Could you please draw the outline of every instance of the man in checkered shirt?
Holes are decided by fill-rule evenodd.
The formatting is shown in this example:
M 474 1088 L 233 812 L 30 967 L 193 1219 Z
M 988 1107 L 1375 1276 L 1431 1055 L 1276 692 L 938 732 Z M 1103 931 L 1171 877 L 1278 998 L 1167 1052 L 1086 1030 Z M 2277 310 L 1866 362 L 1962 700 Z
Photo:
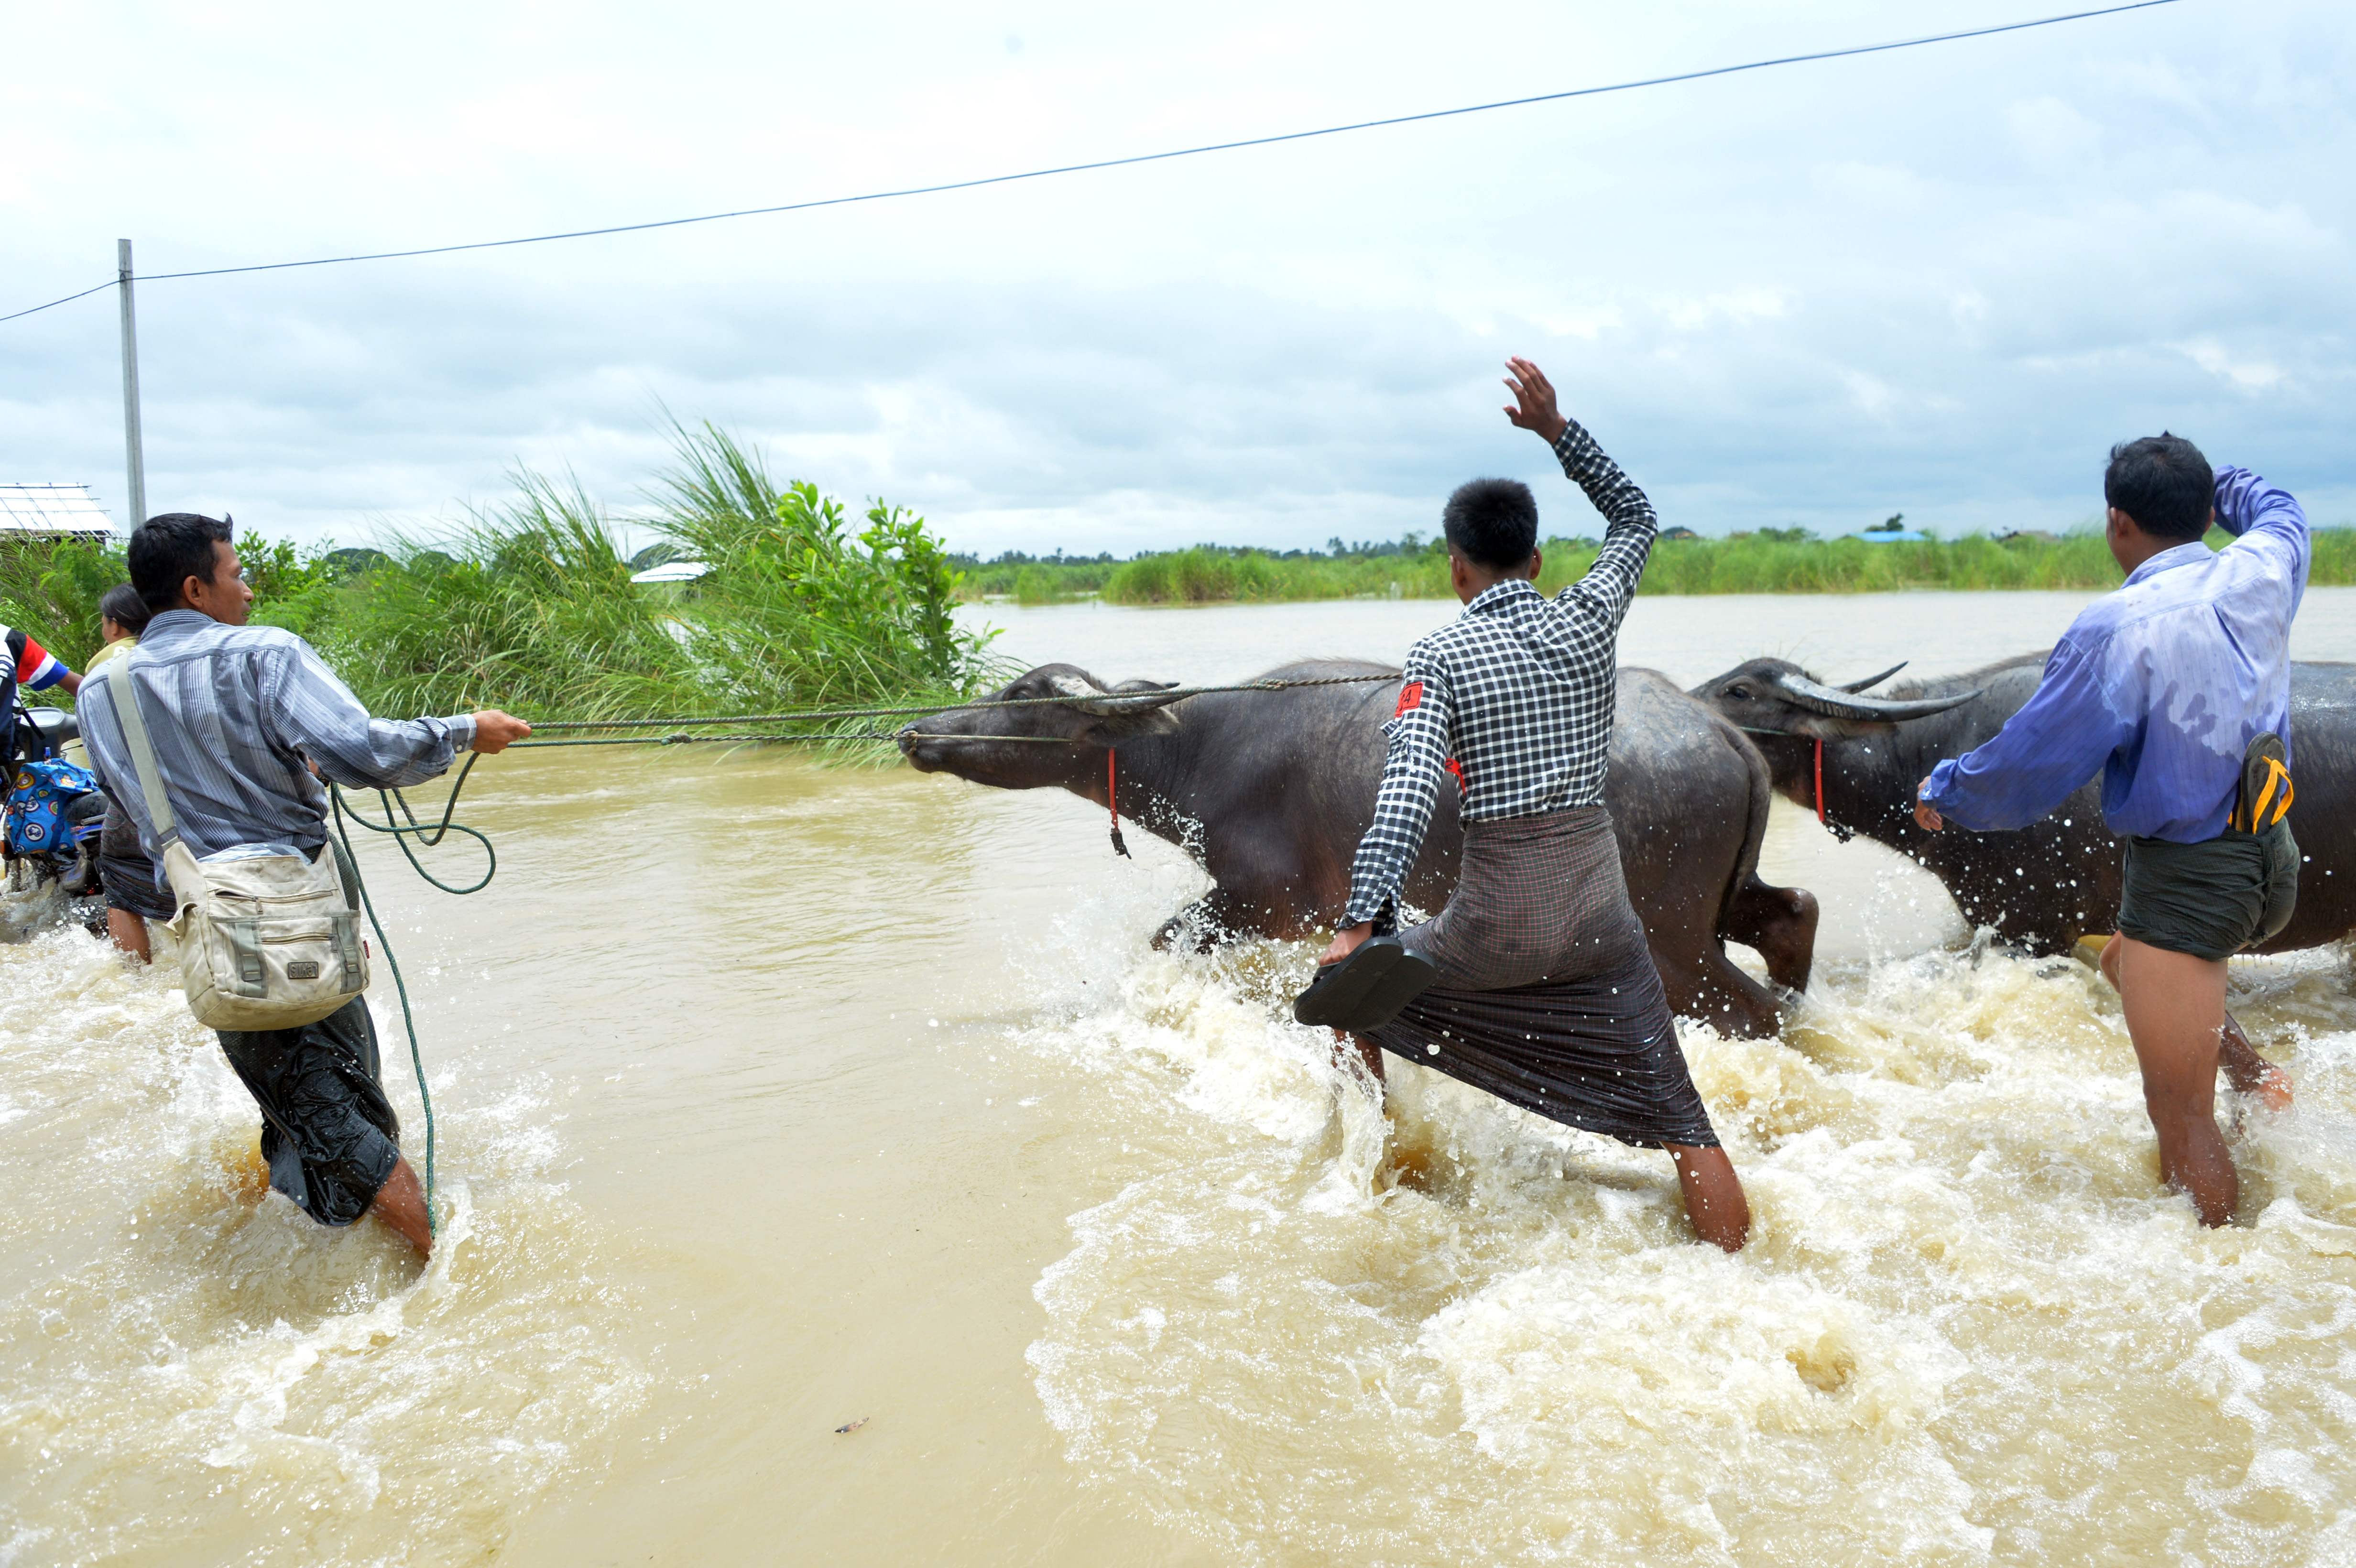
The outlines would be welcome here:
M 1380 1073 L 1379 1045 L 1569 1125 L 1671 1152 L 1697 1231 L 1730 1252 L 1748 1233 L 1748 1205 L 1687 1072 L 1658 978 L 1626 892 L 1603 796 L 1616 684 L 1616 639 L 1657 531 L 1652 505 L 1580 426 L 1559 413 L 1553 387 L 1531 361 L 1510 360 L 1511 423 L 1539 434 L 1607 521 L 1605 539 L 1590 571 L 1550 600 L 1537 592 L 1537 503 L 1526 485 L 1478 479 L 1457 489 L 1444 511 L 1452 586 L 1467 608 L 1459 620 L 1417 642 L 1407 659 L 1372 824 L 1358 845 L 1343 925 L 1323 960 L 1336 963 L 1396 918 L 1399 887 L 1422 844 L 1442 773 L 1452 775 L 1467 832 L 1463 869 L 1447 911 L 1401 939 L 1441 970 L 1440 983 L 1392 1022 L 1360 1039 L 1370 1067 Z

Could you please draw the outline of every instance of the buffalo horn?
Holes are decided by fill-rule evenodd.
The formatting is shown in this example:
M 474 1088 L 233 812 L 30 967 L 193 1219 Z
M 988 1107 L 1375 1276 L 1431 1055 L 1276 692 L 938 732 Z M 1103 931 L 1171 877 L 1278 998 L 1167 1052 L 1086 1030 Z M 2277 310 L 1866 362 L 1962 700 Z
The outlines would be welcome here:
M 1896 699 L 1858 695 L 1845 688 L 1832 688 L 1796 673 L 1783 673 L 1777 677 L 1776 688 L 1787 699 L 1801 708 L 1832 718 L 1869 722 L 1891 722 L 1922 718 L 1946 711 L 1981 695 L 1980 688 L 1938 697 L 1912 699 Z
M 1908 661 L 1901 662 L 1876 675 L 1853 682 L 1844 684 L 1839 689 L 1850 693 L 1859 693 L 1881 683 L 1905 667 Z
M 1081 699 L 1069 705 L 1080 711 L 1101 717 L 1113 717 L 1138 712 L 1166 705 L 1176 699 L 1161 695 L 1162 691 L 1177 683 L 1126 682 L 1114 691 L 1108 692 L 1075 676 L 1059 676 L 1053 681 L 1058 694 Z

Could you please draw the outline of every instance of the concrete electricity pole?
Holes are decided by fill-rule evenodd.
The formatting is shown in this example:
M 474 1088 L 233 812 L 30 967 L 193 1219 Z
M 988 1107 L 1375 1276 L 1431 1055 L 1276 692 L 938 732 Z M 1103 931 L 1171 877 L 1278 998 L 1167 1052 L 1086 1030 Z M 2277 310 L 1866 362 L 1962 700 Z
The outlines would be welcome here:
M 126 238 L 118 240 L 119 294 L 128 491 L 125 532 L 134 529 L 146 519 L 136 345 L 132 241 Z

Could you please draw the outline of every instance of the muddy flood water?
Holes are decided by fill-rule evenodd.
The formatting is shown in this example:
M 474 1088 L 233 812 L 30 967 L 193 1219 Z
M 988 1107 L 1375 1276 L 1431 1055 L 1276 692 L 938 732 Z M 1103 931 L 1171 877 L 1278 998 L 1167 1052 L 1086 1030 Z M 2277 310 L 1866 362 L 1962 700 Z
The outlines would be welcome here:
M 2117 1003 L 2090 970 L 1976 944 L 1936 883 L 1893 856 L 1779 806 L 1764 869 L 1819 893 L 1826 912 L 1814 989 L 1779 1043 L 1682 1029 L 1696 1077 L 1757 1209 L 1751 1248 L 1730 1259 L 1689 1240 L 1667 1157 L 1573 1133 L 1402 1064 L 1387 1114 L 1330 1064 L 1324 1038 L 1289 1020 L 1312 944 L 1161 955 L 1148 935 L 1205 884 L 1181 853 L 1133 828 L 1116 860 L 1101 811 L 1063 793 L 992 793 L 944 777 L 708 748 L 519 752 L 477 768 L 464 813 L 498 840 L 498 880 L 469 900 L 426 890 L 390 851 L 362 846 L 416 1000 L 440 1130 L 445 1242 L 424 1273 L 374 1223 L 327 1232 L 258 1187 L 252 1104 L 172 990 L 72 930 L 0 948 L 0 1564 L 322 1563 L 1731 1564 L 2356 1563 L 2356 990 L 2343 949 L 2234 965 L 2235 1010 L 2298 1092 L 2286 1115 L 2229 1104 L 2245 1179 L 2241 1223 L 2212 1234 L 2163 1193 Z M 1639 600 L 1622 650 L 1689 684 L 1763 651 L 1849 679 L 1905 657 L 1936 674 L 2046 645 L 2087 594 Z M 1126 677 L 1223 679 L 1308 654 L 1393 657 L 1455 607 L 1416 602 L 1184 611 L 988 607 L 1004 654 Z M 2301 657 L 2356 659 L 2356 589 L 2312 593 L 2296 639 Z M 376 1001 L 392 1101 L 422 1138 L 394 999 L 380 970 Z

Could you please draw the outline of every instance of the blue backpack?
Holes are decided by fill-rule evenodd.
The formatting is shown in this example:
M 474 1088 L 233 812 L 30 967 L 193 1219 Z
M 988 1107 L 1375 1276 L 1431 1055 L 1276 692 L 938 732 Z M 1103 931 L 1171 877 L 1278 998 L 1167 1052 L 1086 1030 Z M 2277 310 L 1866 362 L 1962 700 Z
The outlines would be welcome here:
M 75 845 L 95 836 L 103 825 L 98 818 L 75 827 L 68 823 L 65 812 L 68 802 L 97 790 L 100 784 L 90 771 L 57 757 L 25 763 L 16 773 L 5 803 L 5 840 L 8 853 L 18 855 L 71 851 Z

